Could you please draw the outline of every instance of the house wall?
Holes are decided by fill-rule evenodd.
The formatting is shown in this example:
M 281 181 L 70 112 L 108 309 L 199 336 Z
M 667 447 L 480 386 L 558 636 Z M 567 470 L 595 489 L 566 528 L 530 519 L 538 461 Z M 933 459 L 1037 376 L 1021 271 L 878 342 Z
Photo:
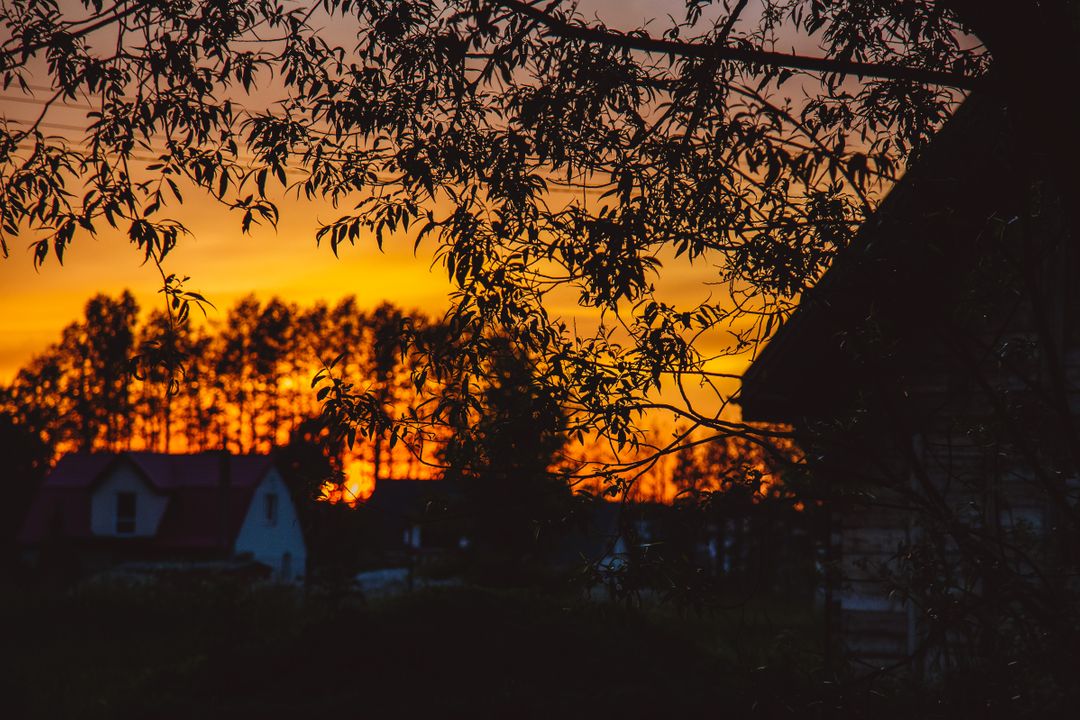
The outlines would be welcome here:
M 940 562 L 957 574 L 948 581 L 964 585 L 962 556 L 951 535 L 933 512 L 905 510 L 914 498 L 935 498 L 949 509 L 949 517 L 963 528 L 985 529 L 995 537 L 1020 526 L 1039 536 L 1051 522 L 1051 511 L 1029 460 L 1004 446 L 979 439 L 967 430 L 981 421 L 991 425 L 996 417 L 983 393 L 964 389 L 955 375 L 940 370 L 909 384 L 907 390 L 921 423 L 910 435 L 910 453 L 882 446 L 881 457 L 903 457 L 906 469 L 879 473 L 872 498 L 838 515 L 834 546 L 836 579 L 833 609 L 838 640 L 850 659 L 865 668 L 890 667 L 915 654 L 927 642 L 926 609 L 901 601 L 885 579 L 906 569 L 901 559 L 915 543 L 930 541 Z M 940 675 L 945 669 L 942 647 L 954 658 L 964 658 L 976 649 L 965 645 L 961 637 L 949 635 L 945 643 L 916 658 L 911 669 L 929 676 Z M 990 370 L 984 373 L 990 387 L 1019 398 L 1021 386 L 1015 377 Z M 926 521 L 938 523 L 928 536 Z M 904 474 L 908 487 L 903 491 Z M 947 368 L 945 360 L 938 367 Z
M 917 639 L 908 617 L 915 608 L 901 602 L 882 581 L 882 572 L 896 572 L 898 552 L 911 540 L 910 518 L 900 511 L 877 507 L 839 514 L 834 540 L 839 584 L 834 594 L 836 625 L 844 652 L 859 665 L 865 667 L 887 667 L 903 661 L 910 653 Z
M 234 552 L 238 554 L 250 554 L 255 560 L 271 567 L 275 579 L 284 582 L 297 582 L 302 580 L 306 572 L 306 549 L 297 514 L 286 486 L 277 470 L 271 469 L 255 491 L 234 545 Z M 276 496 L 277 511 L 275 521 L 268 519 L 266 509 L 268 495 Z
M 149 537 L 155 535 L 169 499 L 166 496 L 155 491 L 138 471 L 128 462 L 120 462 L 114 466 L 98 484 L 91 497 L 91 532 L 96 536 L 119 537 Z M 117 494 L 123 492 L 135 493 L 136 499 L 135 527 L 134 532 L 117 534 Z

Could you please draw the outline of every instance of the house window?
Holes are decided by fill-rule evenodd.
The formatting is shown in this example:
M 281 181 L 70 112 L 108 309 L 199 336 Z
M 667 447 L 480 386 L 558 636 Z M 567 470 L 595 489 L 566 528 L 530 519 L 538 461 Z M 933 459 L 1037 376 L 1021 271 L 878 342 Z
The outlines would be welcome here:
M 133 534 L 135 531 L 136 513 L 136 494 L 132 492 L 119 492 L 116 496 L 116 534 Z
M 265 518 L 268 525 L 274 526 L 277 524 L 278 514 L 278 498 L 276 494 L 272 493 L 265 494 Z

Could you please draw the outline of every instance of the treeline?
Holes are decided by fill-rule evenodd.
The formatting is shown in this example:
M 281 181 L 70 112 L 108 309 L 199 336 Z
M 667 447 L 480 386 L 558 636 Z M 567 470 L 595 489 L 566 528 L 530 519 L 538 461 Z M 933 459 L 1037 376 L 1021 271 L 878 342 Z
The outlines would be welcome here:
M 322 366 L 336 358 L 335 373 L 373 391 L 387 408 L 409 405 L 412 383 L 398 341 L 406 325 L 412 335 L 438 332 L 437 325 L 423 316 L 385 303 L 368 312 L 349 296 L 332 305 L 320 302 L 304 307 L 275 298 L 261 302 L 253 296 L 244 297 L 220 317 L 200 323 L 175 323 L 160 308 L 144 314 L 127 290 L 116 297 L 97 295 L 86 304 L 84 317 L 64 328 L 60 340 L 32 359 L 0 393 L 0 409 L 17 424 L 36 433 L 57 456 L 70 451 L 150 450 L 164 452 L 193 452 L 223 448 L 235 453 L 265 453 L 286 444 L 303 423 L 319 416 L 320 408 L 311 379 Z M 352 461 L 365 463 L 374 475 L 417 476 L 425 471 L 405 449 L 378 442 L 359 443 L 354 447 Z
M 275 297 L 263 302 L 250 295 L 204 321 L 175 323 L 161 307 L 143 313 L 130 291 L 114 296 L 100 294 L 87 301 L 83 317 L 65 327 L 58 341 L 33 358 L 0 393 L 0 418 L 43 443 L 52 460 L 67 452 L 140 450 L 184 452 L 224 449 L 234 453 L 267 453 L 294 440 L 324 441 L 329 429 L 318 421 L 323 408 L 311 379 L 330 362 L 334 373 L 365 393 L 389 416 L 419 418 L 428 412 L 435 442 L 426 444 L 424 461 L 415 456 L 416 443 L 394 443 L 388 434 L 359 434 L 355 445 L 327 450 L 340 470 L 350 469 L 366 479 L 444 476 L 442 466 L 453 465 L 451 476 L 476 463 L 517 468 L 524 448 L 548 436 L 553 446 L 530 461 L 542 469 L 559 454 L 561 428 L 544 429 L 529 401 L 539 392 L 523 360 L 508 346 L 488 342 L 491 353 L 487 391 L 474 385 L 466 396 L 444 367 L 441 382 L 429 376 L 421 398 L 414 380 L 426 359 L 460 353 L 462 341 L 437 320 L 384 303 L 370 310 L 361 308 L 354 297 L 302 306 Z M 731 477 L 745 471 L 762 473 L 758 503 L 777 480 L 777 463 L 760 446 L 735 438 L 724 438 L 686 449 L 639 476 L 627 495 L 636 500 L 674 501 L 680 495 L 731 489 Z M 575 456 L 602 455 L 603 442 L 565 448 L 560 463 L 573 469 Z M 560 426 L 556 400 L 548 398 L 550 422 Z M 602 480 L 577 486 L 604 490 Z M 509 424 L 510 431 L 498 425 L 497 417 Z

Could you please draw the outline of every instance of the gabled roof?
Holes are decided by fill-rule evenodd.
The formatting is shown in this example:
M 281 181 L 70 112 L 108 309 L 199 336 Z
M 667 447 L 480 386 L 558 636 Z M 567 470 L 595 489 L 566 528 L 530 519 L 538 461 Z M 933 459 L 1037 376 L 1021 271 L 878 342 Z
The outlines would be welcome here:
M 957 276 L 969 270 L 978 253 L 979 234 L 1014 186 L 1001 140 L 1006 121 L 1006 107 L 987 90 L 967 100 L 913 164 L 816 285 L 805 293 L 796 309 L 744 374 L 739 401 L 745 420 L 796 423 L 805 419 L 831 417 L 836 407 L 844 407 L 869 382 L 882 382 L 881 363 L 887 358 L 872 358 L 879 372 L 869 375 L 852 348 L 853 335 L 872 327 L 888 332 L 888 340 L 912 349 L 925 346 L 927 324 L 953 306 Z
M 247 513 L 254 491 L 272 467 L 270 457 L 260 455 L 228 455 L 227 465 L 221 452 L 211 452 L 185 455 L 145 452 L 75 453 L 64 456 L 44 481 L 30 508 L 19 536 L 20 543 L 35 545 L 55 536 L 75 540 L 91 540 L 91 499 L 95 486 L 119 463 L 131 463 L 152 489 L 169 497 L 156 536 L 148 541 L 154 548 L 182 550 L 213 549 L 221 546 L 223 539 L 231 546 Z
M 44 481 L 44 487 L 69 488 L 89 487 L 98 481 L 113 463 L 129 460 L 154 489 L 163 492 L 179 488 L 216 487 L 221 483 L 222 455 L 218 451 L 193 454 L 173 454 L 139 451 L 129 451 L 118 453 L 71 453 L 63 457 Z M 229 455 L 229 485 L 252 488 L 264 477 L 271 464 L 269 456 L 259 455 Z

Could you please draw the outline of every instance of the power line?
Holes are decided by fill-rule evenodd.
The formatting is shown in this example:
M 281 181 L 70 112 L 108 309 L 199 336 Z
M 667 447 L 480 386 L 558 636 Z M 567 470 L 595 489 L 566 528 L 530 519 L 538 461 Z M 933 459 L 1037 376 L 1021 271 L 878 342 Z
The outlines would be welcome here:
M 51 101 L 34 98 L 30 98 L 7 95 L 0 95 L 0 101 L 41 106 L 50 106 L 55 105 L 57 101 L 62 107 L 74 109 L 97 110 L 89 104 L 74 104 L 66 100 Z
M 79 126 L 59 123 L 45 122 L 41 122 L 36 124 L 38 126 L 53 129 L 79 131 L 80 132 L 87 132 L 88 128 L 84 126 Z M 14 119 L 8 119 L 7 122 L 15 124 L 30 126 L 34 124 L 29 121 Z

